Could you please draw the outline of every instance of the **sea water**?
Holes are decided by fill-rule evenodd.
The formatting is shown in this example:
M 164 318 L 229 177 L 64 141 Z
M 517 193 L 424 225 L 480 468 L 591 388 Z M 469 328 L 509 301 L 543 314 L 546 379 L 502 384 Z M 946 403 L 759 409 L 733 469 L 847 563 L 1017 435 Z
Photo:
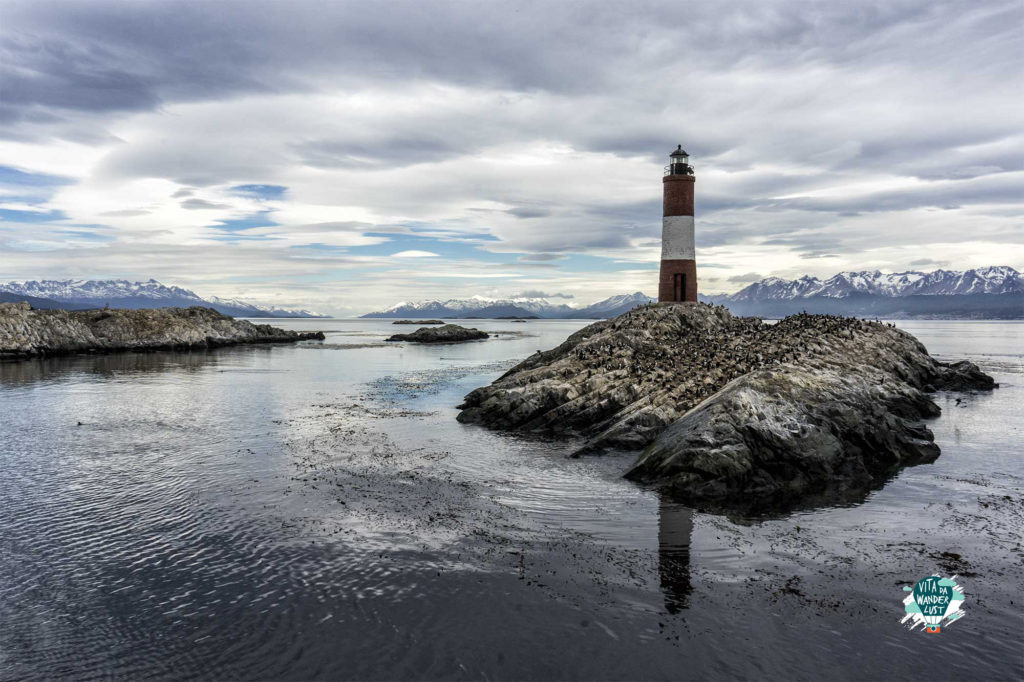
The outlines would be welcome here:
M 282 327 L 325 330 L 324 343 L 218 349 L 207 352 L 75 356 L 0 364 L 0 679 L 152 678 L 572 680 L 754 678 L 794 679 L 1021 678 L 1024 530 L 1024 322 L 898 321 L 941 359 L 972 359 L 1002 384 L 994 393 L 936 395 L 943 416 L 928 422 L 943 453 L 934 463 L 905 469 L 871 493 L 835 504 L 759 518 L 698 513 L 621 478 L 637 452 L 568 459 L 575 443 L 492 431 L 455 421 L 460 398 L 534 352 L 553 347 L 589 321 L 465 321 L 497 335 L 486 341 L 437 347 L 385 343 L 397 328 L 385 320 L 275 320 Z M 904 587 L 930 574 L 955 575 L 965 591 L 964 618 L 932 635 L 902 626 Z

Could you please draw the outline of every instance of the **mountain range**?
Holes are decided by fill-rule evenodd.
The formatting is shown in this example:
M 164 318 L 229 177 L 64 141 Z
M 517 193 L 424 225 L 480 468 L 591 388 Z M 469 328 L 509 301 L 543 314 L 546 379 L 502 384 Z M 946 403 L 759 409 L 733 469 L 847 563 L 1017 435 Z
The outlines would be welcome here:
M 654 299 L 640 292 L 631 294 L 614 296 L 584 307 L 573 307 L 563 303 L 551 303 L 547 298 L 522 298 L 494 299 L 478 296 L 467 299 L 432 300 L 417 302 L 401 302 L 383 311 L 364 314 L 362 318 L 406 318 L 419 319 L 436 317 L 445 318 L 496 318 L 507 317 L 564 319 L 569 318 L 598 319 L 616 316 Z
M 806 276 L 793 280 L 771 277 L 752 283 L 734 294 L 701 296 L 702 301 L 726 306 L 735 314 L 775 318 L 803 311 L 868 317 L 925 318 L 1024 319 L 1024 274 L 1009 266 L 992 266 L 961 271 L 944 270 L 883 273 L 879 271 L 841 272 L 827 279 Z M 190 290 L 150 280 L 141 283 L 122 280 L 49 280 L 0 283 L 0 301 L 27 301 L 35 308 L 87 309 L 108 306 L 114 308 L 144 308 L 206 306 L 235 317 L 323 317 L 316 312 L 263 306 L 236 299 L 202 297 Z M 513 317 L 600 319 L 614 317 L 656 299 L 640 292 L 614 296 L 589 305 L 575 306 L 542 298 L 523 297 L 498 299 L 476 296 L 471 298 L 399 303 L 383 311 L 364 314 L 363 318 L 490 318 Z
M 895 273 L 883 273 L 879 271 L 841 272 L 825 280 L 807 276 L 792 280 L 771 277 L 753 283 L 731 295 L 701 297 L 706 301 L 727 306 L 734 314 L 779 317 L 803 311 L 807 312 L 890 318 L 925 318 L 1024 319 L 1024 277 L 1014 268 L 1007 266 L 991 266 L 963 271 L 937 270 L 930 272 L 911 271 Z
M 867 272 L 841 272 L 826 280 L 806 276 L 792 281 L 773 277 L 758 281 L 725 298 L 733 302 L 746 301 L 780 300 L 820 296 L 834 298 L 842 298 L 857 294 L 867 294 L 888 297 L 900 297 L 916 295 L 962 295 L 1019 293 L 1024 292 L 1024 279 L 1018 271 L 1008 266 L 994 266 L 963 271 L 938 270 L 931 272 L 910 271 L 897 273 Z
M 1011 266 L 994 266 L 963 271 L 939 270 L 931 272 L 910 271 L 897 273 L 883 273 L 879 271 L 841 272 L 825 280 L 808 276 L 793 280 L 771 277 L 752 283 L 734 294 L 699 297 L 703 301 L 726 306 L 735 314 L 775 318 L 803 311 L 808 312 L 892 318 L 953 318 L 1024 319 L 1024 277 Z M 478 296 L 472 298 L 399 303 L 385 310 L 366 314 L 363 318 L 478 318 L 517 317 L 597 319 L 613 317 L 655 299 L 640 292 L 609 298 L 587 306 L 576 307 L 542 298 L 494 299 Z
M 175 286 L 167 286 L 151 278 L 145 282 L 132 282 L 125 280 L 48 280 L 0 283 L 0 302 L 15 301 L 28 301 L 33 307 L 41 309 L 88 309 L 105 307 L 130 309 L 199 306 L 210 307 L 224 314 L 239 317 L 281 318 L 286 317 L 322 317 L 315 312 L 262 306 L 235 299 L 227 299 L 216 297 L 203 298 L 190 290 Z

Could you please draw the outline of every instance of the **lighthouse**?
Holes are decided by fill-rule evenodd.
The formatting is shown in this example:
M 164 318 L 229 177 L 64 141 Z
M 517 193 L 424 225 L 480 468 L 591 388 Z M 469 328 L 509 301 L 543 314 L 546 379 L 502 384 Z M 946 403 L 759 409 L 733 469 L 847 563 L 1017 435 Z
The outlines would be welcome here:
M 662 242 L 658 302 L 697 302 L 697 288 L 694 229 L 694 194 L 695 176 L 687 152 L 679 145 L 670 155 L 670 164 L 666 166 L 663 181 L 663 221 Z

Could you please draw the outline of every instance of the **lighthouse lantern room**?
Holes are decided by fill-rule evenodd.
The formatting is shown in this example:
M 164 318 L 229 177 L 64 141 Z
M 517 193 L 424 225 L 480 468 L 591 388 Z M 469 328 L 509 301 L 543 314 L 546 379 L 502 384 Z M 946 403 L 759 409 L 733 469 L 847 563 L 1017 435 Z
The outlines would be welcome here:
M 670 164 L 666 166 L 663 181 L 663 221 L 661 262 L 659 280 L 659 302 L 697 302 L 697 286 L 695 256 L 694 221 L 694 193 L 695 179 L 693 169 L 689 162 L 689 156 L 680 145 L 670 155 Z

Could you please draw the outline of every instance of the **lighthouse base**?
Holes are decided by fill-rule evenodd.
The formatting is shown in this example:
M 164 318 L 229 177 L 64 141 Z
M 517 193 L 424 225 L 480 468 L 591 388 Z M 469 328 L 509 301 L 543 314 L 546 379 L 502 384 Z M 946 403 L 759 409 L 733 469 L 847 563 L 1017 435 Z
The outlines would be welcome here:
M 659 302 L 697 302 L 697 280 L 695 260 L 687 259 L 681 260 L 661 260 L 658 298 Z

